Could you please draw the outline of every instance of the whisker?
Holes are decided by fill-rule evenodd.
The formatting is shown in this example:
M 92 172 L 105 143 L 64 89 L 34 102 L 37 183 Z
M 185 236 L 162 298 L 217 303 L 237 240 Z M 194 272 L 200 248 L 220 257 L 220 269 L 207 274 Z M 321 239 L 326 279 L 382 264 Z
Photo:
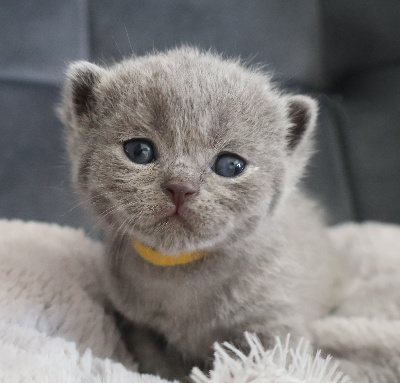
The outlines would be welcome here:
M 115 38 L 113 34 L 112 36 L 111 36 L 122 58 L 123 56 L 122 52 L 121 50 L 117 43 L 116 39 Z
M 128 40 L 131 51 L 131 53 L 133 56 L 134 52 L 131 42 L 128 32 L 126 25 L 124 26 L 125 28 L 125 30 Z

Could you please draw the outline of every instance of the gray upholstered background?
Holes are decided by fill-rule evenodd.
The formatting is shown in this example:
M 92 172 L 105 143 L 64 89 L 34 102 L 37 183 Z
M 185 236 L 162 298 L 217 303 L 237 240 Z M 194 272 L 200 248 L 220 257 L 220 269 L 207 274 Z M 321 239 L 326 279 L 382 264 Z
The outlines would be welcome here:
M 275 78 L 291 89 L 298 89 L 314 94 L 322 102 L 318 138 L 318 151 L 309 169 L 306 185 L 327 206 L 331 222 L 371 219 L 400 222 L 400 2 L 396 0 L 302 0 L 173 0 L 169 1 L 143 0 L 17 0 L 0 0 L 0 217 L 30 219 L 81 226 L 88 224 L 70 189 L 62 137 L 62 128 L 54 114 L 66 65 L 72 60 L 85 59 L 107 63 L 133 53 L 141 54 L 155 47 L 161 49 L 188 42 L 206 48 L 212 47 L 227 54 L 254 57 L 253 61 L 267 63 L 275 73 Z

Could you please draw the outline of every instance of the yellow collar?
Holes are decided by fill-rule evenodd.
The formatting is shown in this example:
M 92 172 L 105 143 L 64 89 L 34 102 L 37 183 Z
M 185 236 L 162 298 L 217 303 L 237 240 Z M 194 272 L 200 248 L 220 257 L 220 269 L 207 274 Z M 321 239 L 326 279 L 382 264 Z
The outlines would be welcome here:
M 154 265 L 163 266 L 170 266 L 183 264 L 191 262 L 201 258 L 206 255 L 206 251 L 201 251 L 189 253 L 182 253 L 175 255 L 169 255 L 163 254 L 155 250 L 148 247 L 142 243 L 138 242 L 132 236 L 132 243 L 135 249 L 140 256 L 147 261 Z

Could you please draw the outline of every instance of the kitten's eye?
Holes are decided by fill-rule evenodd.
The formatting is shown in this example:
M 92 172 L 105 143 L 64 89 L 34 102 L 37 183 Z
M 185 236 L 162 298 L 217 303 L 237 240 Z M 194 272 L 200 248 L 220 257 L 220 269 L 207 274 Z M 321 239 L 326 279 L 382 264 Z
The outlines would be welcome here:
M 153 161 L 155 159 L 153 146 L 151 142 L 145 139 L 133 139 L 128 141 L 124 142 L 123 147 L 124 145 L 124 151 L 128 158 L 132 161 L 139 164 L 147 164 Z
M 224 177 L 232 177 L 236 176 L 244 170 L 246 164 L 244 160 L 237 155 L 228 153 L 225 153 L 218 156 L 212 168 L 213 171 L 217 174 Z

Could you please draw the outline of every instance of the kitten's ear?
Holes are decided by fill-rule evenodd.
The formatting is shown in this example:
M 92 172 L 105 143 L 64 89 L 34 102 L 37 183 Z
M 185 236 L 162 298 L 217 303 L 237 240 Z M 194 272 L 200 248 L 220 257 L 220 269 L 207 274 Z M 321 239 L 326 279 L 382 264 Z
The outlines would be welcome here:
M 291 125 L 289 128 L 287 136 L 287 142 L 290 152 L 294 152 L 300 146 L 306 145 L 309 141 L 316 124 L 318 109 L 318 105 L 316 101 L 308 96 L 298 95 L 287 96 L 288 106 L 288 115 Z
M 64 87 L 63 102 L 59 111 L 60 114 L 63 120 L 67 119 L 70 122 L 75 121 L 80 118 L 87 116 L 93 111 L 96 101 L 95 99 L 94 88 L 106 71 L 106 70 L 94 64 L 83 61 L 78 61 L 70 65 L 66 73 L 66 79 Z

